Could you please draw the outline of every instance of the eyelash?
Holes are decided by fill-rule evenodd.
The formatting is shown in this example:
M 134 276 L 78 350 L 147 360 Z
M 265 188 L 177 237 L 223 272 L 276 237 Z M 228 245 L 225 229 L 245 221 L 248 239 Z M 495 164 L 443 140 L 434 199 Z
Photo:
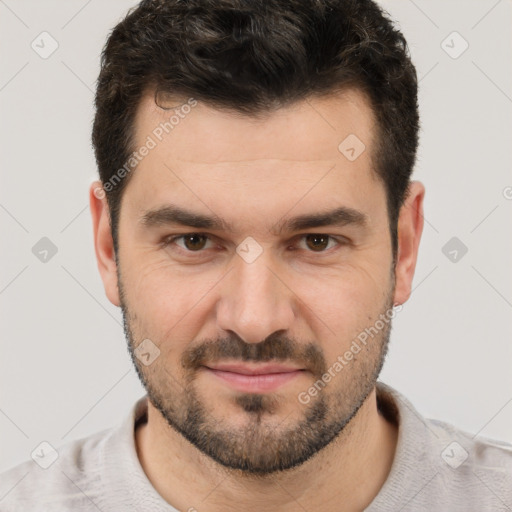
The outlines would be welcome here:
M 208 241 L 212 241 L 212 238 L 206 233 L 194 232 L 189 233 L 185 233 L 180 235 L 169 237 L 162 240 L 162 246 L 165 248 L 175 243 L 176 240 L 183 239 L 188 236 L 196 235 L 203 236 L 207 237 Z M 348 239 L 334 237 L 323 233 L 306 233 L 301 235 L 297 235 L 295 238 L 303 239 L 308 236 L 315 235 L 329 238 L 329 241 L 335 241 L 339 246 L 348 245 Z M 184 252 L 189 255 L 197 254 L 198 255 L 205 252 L 207 249 L 204 248 L 200 250 L 196 251 L 192 251 L 179 246 L 178 246 L 180 250 Z M 331 248 L 316 252 L 311 250 L 306 251 L 315 254 L 329 254 L 333 248 Z

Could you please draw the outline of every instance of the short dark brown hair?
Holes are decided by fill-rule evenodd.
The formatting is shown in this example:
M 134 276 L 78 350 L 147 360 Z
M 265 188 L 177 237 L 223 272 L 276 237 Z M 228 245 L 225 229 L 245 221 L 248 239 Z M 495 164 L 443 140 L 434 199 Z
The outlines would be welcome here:
M 96 111 L 92 139 L 101 181 L 105 185 L 127 162 L 134 150 L 134 118 L 142 96 L 148 88 L 198 100 L 215 107 L 233 110 L 249 116 L 267 112 L 315 95 L 323 95 L 350 87 L 356 87 L 367 95 L 377 122 L 377 135 L 371 153 L 373 167 L 385 186 L 394 263 L 397 251 L 397 226 L 399 211 L 406 198 L 417 151 L 419 126 L 416 71 L 410 59 L 407 43 L 386 12 L 371 0 L 143 0 L 113 29 L 103 50 L 95 100 Z M 122 193 L 131 175 L 123 172 L 124 179 L 106 189 L 114 247 L 118 251 L 118 224 Z

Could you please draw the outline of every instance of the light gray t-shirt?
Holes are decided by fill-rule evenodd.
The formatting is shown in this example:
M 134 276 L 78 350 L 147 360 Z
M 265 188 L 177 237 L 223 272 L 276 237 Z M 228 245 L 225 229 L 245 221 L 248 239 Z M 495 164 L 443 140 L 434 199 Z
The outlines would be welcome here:
M 379 408 L 386 417 L 400 425 L 395 457 L 388 479 L 365 512 L 512 512 L 512 445 L 472 435 L 443 422 L 423 418 L 405 397 L 389 386 L 380 382 L 376 385 Z M 41 447 L 38 463 L 32 459 L 0 474 L 0 512 L 141 512 L 178 512 L 154 490 L 143 470 L 137 456 L 134 435 L 136 423 L 146 419 L 147 397 L 143 396 L 136 402 L 128 415 L 118 426 L 66 444 L 57 448 L 58 457 L 47 447 Z M 207 502 L 189 504 L 198 510 L 208 512 Z

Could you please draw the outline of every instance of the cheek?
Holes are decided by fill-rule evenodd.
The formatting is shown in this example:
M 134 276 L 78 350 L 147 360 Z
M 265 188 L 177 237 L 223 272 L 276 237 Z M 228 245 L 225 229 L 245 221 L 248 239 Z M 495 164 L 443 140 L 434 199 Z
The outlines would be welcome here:
M 185 266 L 173 263 L 163 250 L 157 250 L 153 247 L 126 247 L 122 263 L 123 285 L 130 309 L 137 317 L 137 324 L 141 331 L 160 339 L 171 339 L 190 330 L 189 337 L 194 335 L 193 329 L 200 329 L 215 308 L 215 300 L 222 300 L 223 286 L 219 281 L 225 271 L 216 266 L 204 266 L 200 269 L 193 265 Z M 299 275 L 292 267 L 284 268 L 283 280 L 288 283 L 294 297 L 283 300 L 296 300 L 301 312 L 299 321 L 304 323 L 304 328 L 313 332 L 316 338 L 334 340 L 347 340 L 359 329 L 364 329 L 372 319 L 379 315 L 388 293 L 390 284 L 389 267 L 383 264 L 386 243 L 381 243 L 363 247 L 346 258 L 343 264 L 331 267 L 311 266 L 302 268 Z
M 218 275 L 213 272 L 191 272 L 180 268 L 172 264 L 165 257 L 145 254 L 137 259 L 132 258 L 131 264 L 123 268 L 123 284 L 128 303 L 131 311 L 136 314 L 138 326 L 151 334 L 164 340 L 174 332 L 182 332 L 187 325 L 198 325 L 199 319 L 206 312 L 204 307 L 208 307 L 208 294 L 218 280 Z
M 364 329 L 372 325 L 386 307 L 391 291 L 391 277 L 386 268 L 376 262 L 369 260 L 364 263 L 360 262 L 356 265 L 346 265 L 335 270 L 331 269 L 317 272 L 315 276 L 302 277 L 294 281 L 293 289 L 302 304 L 301 314 L 310 329 L 318 340 L 322 340 L 327 355 L 334 358 L 348 349 L 353 339 L 357 337 Z

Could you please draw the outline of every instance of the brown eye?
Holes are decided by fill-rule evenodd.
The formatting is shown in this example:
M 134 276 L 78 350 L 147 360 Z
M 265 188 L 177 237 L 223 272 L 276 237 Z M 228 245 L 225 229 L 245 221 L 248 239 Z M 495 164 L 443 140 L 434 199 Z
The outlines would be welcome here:
M 307 247 L 316 252 L 319 252 L 325 250 L 329 243 L 330 236 L 326 235 L 318 234 L 310 234 L 305 236 Z
M 191 251 L 197 251 L 203 249 L 208 238 L 206 235 L 199 234 L 195 233 L 195 234 L 182 235 L 184 247 Z

